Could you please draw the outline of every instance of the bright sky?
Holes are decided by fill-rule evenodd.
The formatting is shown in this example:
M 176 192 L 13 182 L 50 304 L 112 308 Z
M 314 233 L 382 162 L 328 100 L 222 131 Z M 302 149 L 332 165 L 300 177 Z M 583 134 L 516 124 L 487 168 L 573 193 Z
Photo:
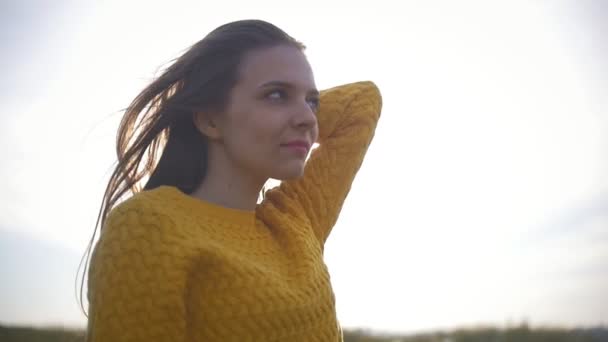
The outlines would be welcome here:
M 608 6 L 603 1 L 546 1 L 491 2 L 414 1 L 308 2 L 290 6 L 278 1 L 233 2 L 173 1 L 162 6 L 152 2 L 25 1 L 0 9 L 3 76 L 0 82 L 0 152 L 4 158 L 0 170 L 0 265 L 5 278 L 0 284 L 0 323 L 84 325 L 73 292 L 74 272 L 90 235 L 114 156 L 114 140 L 121 109 L 148 83 L 158 68 L 220 24 L 252 17 L 271 21 L 307 45 L 319 88 L 367 79 L 377 82 L 384 96 L 383 114 L 373 142 L 325 251 L 336 294 L 339 318 L 344 326 L 407 332 L 484 323 L 502 325 L 527 319 L 531 324 L 589 325 L 608 324 L 608 65 Z

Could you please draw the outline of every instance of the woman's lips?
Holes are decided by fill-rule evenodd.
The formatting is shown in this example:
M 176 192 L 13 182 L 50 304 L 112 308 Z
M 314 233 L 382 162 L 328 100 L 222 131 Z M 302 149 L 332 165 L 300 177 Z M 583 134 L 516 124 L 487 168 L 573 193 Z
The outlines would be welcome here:
M 303 141 L 296 141 L 285 144 L 280 145 L 294 152 L 295 153 L 306 155 L 307 154 L 310 147 L 310 146 L 307 142 Z

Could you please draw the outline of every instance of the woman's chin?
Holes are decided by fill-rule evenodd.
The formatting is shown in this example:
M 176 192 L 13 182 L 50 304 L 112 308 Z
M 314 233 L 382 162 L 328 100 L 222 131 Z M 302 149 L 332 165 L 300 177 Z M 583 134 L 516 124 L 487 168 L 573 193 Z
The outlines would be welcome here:
M 281 170 L 278 172 L 272 177 L 271 178 L 283 181 L 295 180 L 303 176 L 304 172 L 304 168 L 303 166 L 301 167 L 296 167 L 288 168 Z

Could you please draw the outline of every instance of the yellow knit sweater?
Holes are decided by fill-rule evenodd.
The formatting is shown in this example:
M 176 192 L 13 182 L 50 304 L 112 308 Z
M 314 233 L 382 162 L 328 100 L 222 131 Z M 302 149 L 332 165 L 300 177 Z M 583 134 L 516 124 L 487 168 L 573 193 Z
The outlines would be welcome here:
M 265 199 L 254 211 L 244 211 L 222 207 L 193 198 L 172 187 L 165 186 L 136 194 L 113 209 L 108 218 L 94 251 L 89 273 L 89 339 L 94 342 L 149 341 L 341 341 L 341 331 L 336 317 L 335 302 L 328 272 L 323 260 L 323 246 L 338 217 L 341 208 L 374 134 L 381 108 L 381 95 L 372 82 L 359 82 L 329 89 L 321 92 L 321 109 L 319 113 L 319 147 L 312 152 L 303 176 L 298 180 L 282 182 L 280 186 L 267 192 Z

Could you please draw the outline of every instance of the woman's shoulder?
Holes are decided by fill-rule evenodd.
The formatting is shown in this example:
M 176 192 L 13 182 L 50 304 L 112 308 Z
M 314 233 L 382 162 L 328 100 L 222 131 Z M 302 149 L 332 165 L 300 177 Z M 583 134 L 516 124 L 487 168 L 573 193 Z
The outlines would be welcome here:
M 176 216 L 166 204 L 171 200 L 164 195 L 162 189 L 155 189 L 136 193 L 113 208 L 107 217 L 100 232 L 99 242 L 97 248 L 101 254 L 125 253 L 129 251 L 146 255 L 151 254 L 157 254 L 163 251 L 171 251 L 170 254 L 182 253 L 181 247 L 187 238 L 180 229 L 176 229 Z
M 191 258 L 193 250 L 188 242 L 188 237 L 180 230 L 175 229 L 175 215 L 171 215 L 163 206 L 167 200 L 155 190 L 136 193 L 113 208 L 104 223 L 97 242 L 92 252 L 89 274 L 89 291 L 94 288 L 106 288 L 100 292 L 114 293 L 116 284 L 122 281 L 141 281 L 138 286 L 147 286 L 149 279 L 155 276 L 162 277 L 175 276 L 177 267 L 183 269 L 183 263 Z
M 124 200 L 113 208 L 105 221 L 104 228 L 112 228 L 117 225 L 122 226 L 128 225 L 132 228 L 143 227 L 157 227 L 161 228 L 169 225 L 173 225 L 172 221 L 175 215 L 170 204 L 170 199 L 167 193 L 168 188 L 160 187 L 151 190 L 147 190 L 139 192 Z

